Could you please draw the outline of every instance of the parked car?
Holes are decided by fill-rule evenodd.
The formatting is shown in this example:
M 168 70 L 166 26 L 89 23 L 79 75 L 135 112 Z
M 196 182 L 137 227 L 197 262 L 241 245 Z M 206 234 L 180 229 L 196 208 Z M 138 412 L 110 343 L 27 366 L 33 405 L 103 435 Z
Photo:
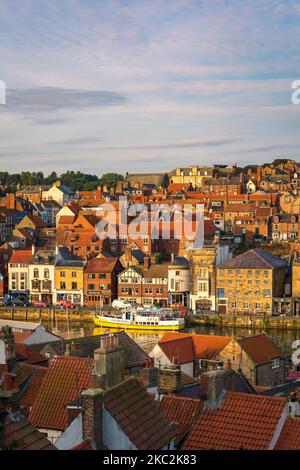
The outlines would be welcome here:
M 78 306 L 70 301 L 66 300 L 61 300 L 63 301 L 59 301 L 57 304 L 63 308 L 75 308 Z
M 49 306 L 47 302 L 43 301 L 33 301 L 32 304 L 35 308 L 36 307 L 42 308 L 47 307 Z
M 25 300 L 17 298 L 13 299 L 9 299 L 11 300 L 11 305 L 20 307 L 24 307 L 29 305 L 29 303 Z
M 131 308 L 133 306 L 128 302 L 122 300 L 116 299 L 112 301 L 112 308 L 121 309 L 127 308 Z

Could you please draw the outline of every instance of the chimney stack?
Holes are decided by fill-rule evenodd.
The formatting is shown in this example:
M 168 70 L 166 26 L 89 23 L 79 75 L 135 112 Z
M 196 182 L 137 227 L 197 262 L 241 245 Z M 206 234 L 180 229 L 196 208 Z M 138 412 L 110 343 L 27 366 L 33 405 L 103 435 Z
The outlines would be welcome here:
M 82 436 L 83 440 L 90 439 L 95 445 L 97 451 L 103 449 L 103 403 L 104 393 L 102 389 L 98 388 L 94 388 L 83 391 L 81 395 L 82 413 Z
M 119 346 L 119 339 L 118 335 L 105 335 L 100 338 L 100 348 L 94 351 L 95 366 L 95 370 L 101 384 L 104 389 L 113 387 L 124 380 L 125 370 L 125 366 L 124 349 Z
M 223 369 L 212 370 L 208 372 L 205 372 L 200 375 L 200 388 L 201 398 L 205 400 L 205 409 L 212 410 L 217 408 L 222 402 L 225 396 L 226 392 L 234 390 L 236 375 L 235 371 L 229 368 L 226 369 L 222 368 Z
M 145 270 L 149 270 L 151 263 L 150 257 L 146 255 L 144 258 L 144 266 Z
M 154 366 L 154 359 L 148 357 L 146 360 L 146 364 L 145 368 L 141 369 L 139 375 L 139 376 L 144 378 L 143 382 L 146 389 L 148 388 L 157 387 L 159 382 L 159 369 L 155 367 Z
M 173 393 L 181 389 L 181 370 L 180 365 L 174 365 L 163 367 L 159 370 L 159 393 Z
M 11 327 L 5 326 L 0 329 L 0 344 L 4 343 L 3 347 L 0 347 L 0 364 L 6 365 L 6 370 L 8 373 L 12 373 L 15 371 L 16 361 L 15 340 L 12 332 Z

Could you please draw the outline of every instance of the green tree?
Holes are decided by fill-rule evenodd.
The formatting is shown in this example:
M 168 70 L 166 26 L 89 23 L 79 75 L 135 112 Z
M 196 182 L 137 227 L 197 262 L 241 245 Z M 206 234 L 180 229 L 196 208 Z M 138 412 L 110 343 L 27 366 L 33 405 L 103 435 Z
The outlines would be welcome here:
M 123 181 L 124 179 L 123 175 L 116 173 L 105 173 L 107 174 L 103 174 L 100 180 L 101 184 L 106 184 L 109 190 L 111 187 L 115 187 L 119 181 Z

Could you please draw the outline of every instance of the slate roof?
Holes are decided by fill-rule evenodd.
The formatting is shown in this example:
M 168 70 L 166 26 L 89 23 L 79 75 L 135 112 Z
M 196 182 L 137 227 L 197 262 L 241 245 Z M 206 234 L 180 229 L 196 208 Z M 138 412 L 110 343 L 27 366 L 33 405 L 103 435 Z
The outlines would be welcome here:
M 259 395 L 254 395 L 232 392 L 227 392 L 223 403 L 215 411 L 204 411 L 199 417 L 184 443 L 182 449 L 185 450 L 198 450 L 203 449 L 226 450 L 267 450 L 271 442 L 276 429 L 277 425 L 286 405 L 286 401 L 284 398 L 272 397 L 263 397 Z
M 77 256 L 73 254 L 65 247 L 58 247 L 58 253 L 56 256 L 55 264 L 56 266 L 75 267 L 84 267 L 85 263 Z
M 59 430 L 63 431 L 68 427 L 68 421 L 66 404 L 76 399 L 84 389 L 88 388 L 90 384 L 90 377 L 91 371 L 94 366 L 94 360 L 90 359 L 75 357 L 63 356 L 61 357 L 55 357 L 51 360 L 44 378 L 40 387 L 37 393 L 29 415 L 30 422 L 36 427 L 41 428 Z
M 295 380 L 292 380 L 285 383 L 272 388 L 270 388 L 267 390 L 261 391 L 260 394 L 266 396 L 275 396 L 280 395 L 280 396 L 284 395 L 287 396 L 292 392 L 300 388 L 300 380 Z
M 180 266 L 189 267 L 190 265 L 189 261 L 184 257 L 177 257 L 169 264 L 172 266 Z
M 15 420 L 7 414 L 0 416 L 0 449 L 3 447 L 15 450 L 57 450 L 53 444 L 40 432 L 35 428 L 23 417 Z
M 256 394 L 257 392 L 241 371 L 236 371 L 235 381 L 234 385 L 234 389 L 232 391 L 241 393 L 252 394 Z M 189 385 L 185 384 L 183 388 L 176 394 L 177 396 L 195 398 L 201 398 L 201 384 L 194 380 L 194 383 L 190 383 Z
M 135 183 L 136 182 L 138 182 L 143 185 L 146 184 L 153 184 L 156 186 L 161 186 L 167 178 L 167 177 L 166 173 L 137 173 L 133 174 L 126 174 L 126 179 L 130 184 L 131 185 Z
M 286 267 L 287 265 L 286 261 L 281 258 L 266 252 L 259 248 L 255 248 L 257 249 L 252 249 L 233 258 L 227 262 L 219 266 L 218 269 L 270 269 L 277 268 Z
M 246 353 L 253 361 L 257 365 L 262 365 L 268 363 L 273 359 L 283 357 L 283 353 L 264 332 L 260 334 L 242 338 L 236 340 L 241 347 Z
M 283 427 L 275 446 L 275 450 L 300 450 L 300 418 L 294 418 L 288 417 Z
M 159 410 L 158 403 L 153 400 L 136 378 L 132 377 L 111 388 L 104 396 L 104 407 L 116 421 L 123 431 L 138 450 L 158 450 L 162 448 L 175 437 L 175 428 L 168 423 L 163 417 Z
M 129 368 L 137 366 L 144 366 L 146 361 L 147 355 L 142 349 L 128 334 L 122 331 L 116 333 L 119 338 L 119 345 L 124 348 L 125 360 L 125 367 Z M 100 347 L 100 338 L 106 335 L 94 335 L 92 336 L 65 340 L 65 345 L 74 343 L 78 345 L 79 350 L 77 352 L 81 352 L 84 357 L 88 357 L 92 358 L 95 350 Z M 73 353 L 76 354 L 76 351 Z
M 176 438 L 177 442 L 181 441 L 181 440 L 187 433 L 190 429 L 192 425 L 198 417 L 200 413 L 203 409 L 204 402 L 201 400 L 193 398 L 180 397 L 175 395 L 163 395 L 162 400 L 158 402 L 160 411 L 168 423 L 176 423 Z

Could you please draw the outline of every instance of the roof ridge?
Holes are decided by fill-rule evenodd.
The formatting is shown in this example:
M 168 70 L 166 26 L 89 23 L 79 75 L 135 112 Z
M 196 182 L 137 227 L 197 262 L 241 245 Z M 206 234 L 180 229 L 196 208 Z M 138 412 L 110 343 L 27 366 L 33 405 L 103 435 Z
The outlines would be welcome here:
M 273 267 L 270 262 L 263 257 L 257 250 L 261 250 L 261 251 L 270 255 L 270 256 L 274 256 L 271 254 L 270 254 L 259 248 L 254 248 L 256 249 L 252 249 L 250 250 L 256 253 L 254 254 L 258 254 L 256 255 L 260 257 L 260 259 L 262 259 L 264 261 L 273 269 Z

